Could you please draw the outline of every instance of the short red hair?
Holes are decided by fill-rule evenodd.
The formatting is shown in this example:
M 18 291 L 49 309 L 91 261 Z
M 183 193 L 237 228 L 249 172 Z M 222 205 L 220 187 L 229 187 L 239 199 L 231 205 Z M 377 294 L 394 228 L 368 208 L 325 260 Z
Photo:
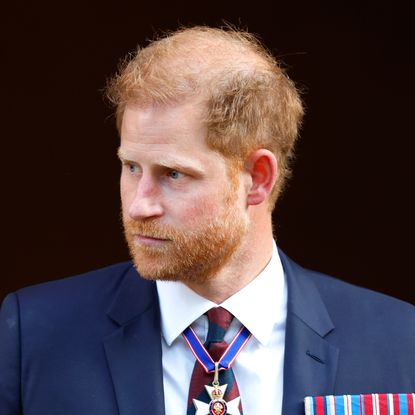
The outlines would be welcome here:
M 279 176 L 270 198 L 270 206 L 273 207 L 290 171 L 289 164 L 303 115 L 303 109 L 299 93 L 278 62 L 252 34 L 231 28 L 192 27 L 178 30 L 150 43 L 147 47 L 140 49 L 122 65 L 118 74 L 107 85 L 107 95 L 116 108 L 117 124 L 119 131 L 125 106 L 130 102 L 159 105 L 194 99 L 206 106 L 205 119 L 208 131 L 207 142 L 211 148 L 218 151 L 230 160 L 242 165 L 251 151 L 261 148 L 269 149 L 277 157 L 279 168 Z

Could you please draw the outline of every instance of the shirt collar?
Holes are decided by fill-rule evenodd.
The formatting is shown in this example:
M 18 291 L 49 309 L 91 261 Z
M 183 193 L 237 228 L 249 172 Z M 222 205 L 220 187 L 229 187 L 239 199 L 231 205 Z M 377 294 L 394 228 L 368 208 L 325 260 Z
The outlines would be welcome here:
M 226 300 L 220 305 L 233 314 L 244 326 L 248 328 L 256 339 L 265 346 L 269 342 L 275 324 L 284 324 L 286 318 L 287 292 L 284 274 L 278 251 L 274 242 L 273 254 L 270 261 L 257 277 L 242 289 Z M 169 346 L 183 331 L 197 319 L 211 308 L 218 305 L 199 295 L 180 282 L 162 281 L 157 281 L 157 285 L 161 314 L 162 334 Z

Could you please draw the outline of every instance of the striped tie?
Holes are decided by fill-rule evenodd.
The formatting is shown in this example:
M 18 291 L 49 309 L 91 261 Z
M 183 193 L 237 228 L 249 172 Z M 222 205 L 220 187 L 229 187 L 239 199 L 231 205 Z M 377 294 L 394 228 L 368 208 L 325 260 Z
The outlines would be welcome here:
M 204 345 L 214 361 L 218 361 L 228 346 L 224 339 L 225 334 L 233 318 L 233 315 L 221 307 L 211 309 L 206 313 L 209 321 L 209 326 L 207 339 Z M 209 403 L 210 399 L 205 389 L 204 385 L 211 385 L 213 380 L 213 373 L 206 373 L 200 364 L 196 361 L 193 371 L 190 384 L 188 400 L 188 406 L 187 415 L 195 415 L 195 407 L 192 399 L 196 399 L 203 402 Z M 223 400 L 228 402 L 239 396 L 239 391 L 232 369 L 227 370 L 223 370 L 219 372 L 219 381 L 220 385 L 228 384 Z M 241 415 L 242 415 L 242 409 L 240 403 L 239 408 Z

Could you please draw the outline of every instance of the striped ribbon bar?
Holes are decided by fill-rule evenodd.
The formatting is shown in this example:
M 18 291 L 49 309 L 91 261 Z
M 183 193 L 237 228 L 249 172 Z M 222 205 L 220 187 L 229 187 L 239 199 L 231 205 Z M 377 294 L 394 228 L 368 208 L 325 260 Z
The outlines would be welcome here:
M 325 396 L 307 397 L 304 399 L 305 405 L 305 414 L 308 415 L 415 415 L 415 393 L 403 393 L 401 394 L 374 394 L 352 395 Z

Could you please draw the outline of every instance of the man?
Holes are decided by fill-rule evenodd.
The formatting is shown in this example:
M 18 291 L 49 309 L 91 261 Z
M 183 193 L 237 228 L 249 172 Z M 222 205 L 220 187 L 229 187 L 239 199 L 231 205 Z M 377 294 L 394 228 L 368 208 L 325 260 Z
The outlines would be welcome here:
M 23 289 L 7 297 L 3 303 L 0 326 L 0 411 L 1 415 L 80 414 L 169 414 L 304 414 L 303 398 L 308 395 L 408 392 L 415 391 L 415 307 L 301 268 L 276 249 L 272 231 L 271 212 L 289 174 L 289 165 L 303 112 L 298 92 L 272 56 L 249 34 L 230 30 L 196 27 L 176 32 L 141 49 L 109 84 L 108 93 L 115 105 L 120 138 L 119 157 L 122 163 L 121 184 L 122 218 L 134 266 L 127 262 L 76 277 Z

